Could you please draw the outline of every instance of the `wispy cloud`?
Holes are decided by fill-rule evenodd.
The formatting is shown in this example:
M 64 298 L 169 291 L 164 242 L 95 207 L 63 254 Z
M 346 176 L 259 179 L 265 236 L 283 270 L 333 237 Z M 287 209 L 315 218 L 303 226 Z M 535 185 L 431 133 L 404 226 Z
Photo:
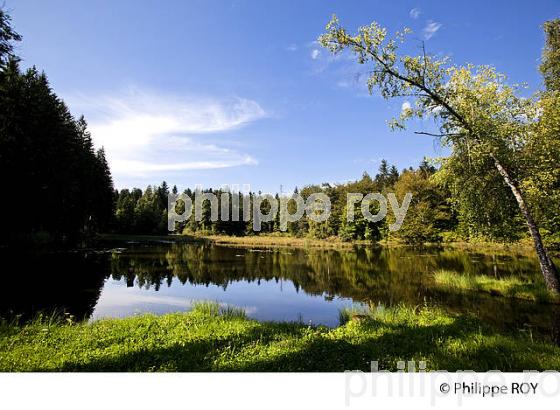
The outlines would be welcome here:
M 288 45 L 286 48 L 287 51 L 289 51 L 293 52 L 298 50 L 299 48 L 297 44 L 291 43 L 293 44 Z
M 143 161 L 119 159 L 112 161 L 112 172 L 120 175 L 135 176 L 146 176 L 147 173 L 171 172 L 197 170 L 220 169 L 243 165 L 257 165 L 258 161 L 249 155 L 244 156 L 234 152 L 230 152 L 229 155 L 217 155 L 223 159 L 218 159 L 203 161 L 175 162 L 169 162 L 155 163 Z M 206 149 L 199 150 L 200 154 L 211 157 L 216 157 L 216 151 L 211 148 L 206 147 Z M 187 150 L 192 154 L 196 151 L 191 148 Z M 198 148 L 205 148 L 203 146 Z
M 151 177 L 155 174 L 165 172 L 210 169 L 256 164 L 257 160 L 248 154 L 213 144 L 208 143 L 204 135 L 212 133 L 227 133 L 268 115 L 256 101 L 242 98 L 221 99 L 202 97 L 183 97 L 145 92 L 135 89 L 117 95 L 93 97 L 78 97 L 70 98 L 70 104 L 73 108 L 85 113 L 89 121 L 89 127 L 96 147 L 104 146 L 114 176 L 117 181 L 131 176 L 140 177 Z
M 408 101 L 404 101 L 401 106 L 401 111 L 404 112 L 410 110 L 412 107 L 410 102 Z
M 311 42 L 307 45 L 310 49 L 310 56 L 313 61 L 310 62 L 311 69 L 310 73 L 315 76 L 328 76 L 333 84 L 337 87 L 355 91 L 359 95 L 369 94 L 367 86 L 367 80 L 369 73 L 364 66 L 358 63 L 354 54 L 350 50 L 335 54 L 328 52 L 323 53 L 318 47 L 318 42 Z
M 414 19 L 418 19 L 421 14 L 421 10 L 418 8 L 414 8 L 410 10 L 409 14 L 410 18 Z
M 442 26 L 442 24 L 438 22 L 436 22 L 429 20 L 423 30 L 425 40 L 429 40 L 430 39 L 439 31 Z

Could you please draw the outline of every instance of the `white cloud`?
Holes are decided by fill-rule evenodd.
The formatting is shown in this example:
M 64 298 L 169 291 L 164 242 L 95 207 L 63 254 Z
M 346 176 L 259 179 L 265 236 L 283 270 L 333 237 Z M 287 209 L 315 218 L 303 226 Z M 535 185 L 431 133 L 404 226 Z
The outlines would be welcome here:
M 409 14 L 410 18 L 415 19 L 417 19 L 421 14 L 421 10 L 418 8 L 414 8 L 410 10 Z
M 317 49 L 313 49 L 310 54 L 312 59 L 314 60 L 318 59 L 318 58 L 320 55 L 320 51 Z
M 401 110 L 402 112 L 407 111 L 411 109 L 412 107 L 410 102 L 409 101 L 405 101 L 402 103 Z
M 439 106 L 434 107 L 430 109 L 430 113 L 433 115 L 439 115 L 443 109 L 443 107 L 438 105 Z
M 213 144 L 201 140 L 202 136 L 211 133 L 225 133 L 236 129 L 256 120 L 266 117 L 267 114 L 256 101 L 240 98 L 221 99 L 192 97 L 182 97 L 143 92 L 135 89 L 121 95 L 84 98 L 68 98 L 71 106 L 86 115 L 95 146 L 105 148 L 112 172 L 117 184 L 123 180 L 130 180 L 130 176 L 139 177 L 151 177 L 160 172 L 162 179 L 169 172 L 223 168 L 244 165 L 253 165 L 258 162 L 248 154 Z
M 258 164 L 258 161 L 248 155 L 243 158 L 237 158 L 229 160 L 216 161 L 199 161 L 172 163 L 153 163 L 131 160 L 118 160 L 113 162 L 112 170 L 118 172 L 125 172 L 131 175 L 143 175 L 148 172 L 164 172 L 181 171 L 194 170 L 217 169 L 241 165 L 254 165 Z
M 298 46 L 297 44 L 291 44 L 286 47 L 287 52 L 288 51 L 293 51 L 291 52 L 297 51 L 299 47 Z
M 429 20 L 423 30 L 425 40 L 428 40 L 432 38 L 438 31 L 442 26 L 442 24 L 440 23 Z

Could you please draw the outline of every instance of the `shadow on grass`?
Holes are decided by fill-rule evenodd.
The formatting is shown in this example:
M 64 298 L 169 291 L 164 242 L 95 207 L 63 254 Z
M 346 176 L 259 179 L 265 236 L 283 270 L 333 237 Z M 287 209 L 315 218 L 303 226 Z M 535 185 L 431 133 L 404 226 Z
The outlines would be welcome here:
M 557 359 L 552 363 L 546 358 L 558 357 L 558 350 L 552 346 L 490 333 L 484 333 L 472 319 L 458 316 L 448 323 L 421 326 L 409 323 L 393 324 L 371 320 L 361 321 L 336 330 L 320 329 L 310 329 L 303 325 L 289 324 L 260 323 L 238 332 L 217 338 L 212 337 L 134 351 L 118 355 L 68 363 L 58 370 L 69 371 L 272 371 L 280 372 L 299 371 L 334 371 L 355 370 L 370 371 L 371 361 L 378 361 L 380 369 L 396 370 L 398 360 L 426 360 L 429 369 L 486 371 L 495 369 L 509 371 L 558 369 L 560 365 Z
M 258 342 L 265 345 L 282 339 L 303 337 L 305 327 L 298 324 L 278 324 L 272 323 L 265 326 L 255 322 L 255 326 L 249 327 L 242 332 L 231 333 L 225 337 L 214 337 L 208 336 L 202 339 L 176 342 L 168 346 L 155 347 L 148 349 L 142 349 L 104 358 L 98 358 L 88 361 L 67 363 L 58 370 L 63 371 L 167 371 L 206 371 L 219 370 L 214 368 L 213 363 L 225 353 L 234 351 Z

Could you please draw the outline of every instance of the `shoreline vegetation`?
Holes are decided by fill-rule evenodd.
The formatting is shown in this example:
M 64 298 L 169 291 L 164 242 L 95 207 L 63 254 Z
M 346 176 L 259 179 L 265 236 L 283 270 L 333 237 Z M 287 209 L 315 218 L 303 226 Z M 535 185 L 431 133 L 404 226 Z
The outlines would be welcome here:
M 228 245 L 244 247 L 293 247 L 330 248 L 351 249 L 356 246 L 369 247 L 379 247 L 394 248 L 398 247 L 421 248 L 443 248 L 445 247 L 477 251 L 513 251 L 525 254 L 533 254 L 534 251 L 531 244 L 525 241 L 521 241 L 514 243 L 503 243 L 482 241 L 478 242 L 459 241 L 455 242 L 439 243 L 432 243 L 428 242 L 421 245 L 413 245 L 397 240 L 385 240 L 373 243 L 366 240 L 357 240 L 345 241 L 338 237 L 333 237 L 324 239 L 306 238 L 300 238 L 288 236 L 266 235 L 244 236 L 239 237 L 224 235 L 206 235 L 196 236 L 195 234 L 194 238 L 200 238 L 219 245 Z
M 533 254 L 534 250 L 531 243 L 524 240 L 512 243 L 507 243 L 483 241 L 455 241 L 439 243 L 426 243 L 422 245 L 412 245 L 396 240 L 389 241 L 385 240 L 373 243 L 366 240 L 357 240 L 345 241 L 338 237 L 333 237 L 322 239 L 303 237 L 294 237 L 289 235 L 267 234 L 239 236 L 216 234 L 183 234 L 161 235 L 113 234 L 98 234 L 97 239 L 102 242 L 108 241 L 139 242 L 206 242 L 224 246 L 252 247 L 259 248 L 293 247 L 304 248 L 330 248 L 351 249 L 356 246 L 383 247 L 427 247 L 442 248 L 446 247 L 477 251 L 513 251 L 524 254 Z
M 434 279 L 436 288 L 446 291 L 460 292 L 464 293 L 473 292 L 486 293 L 492 296 L 511 298 L 524 300 L 541 303 L 545 303 L 560 304 L 560 297 L 547 289 L 543 281 L 526 281 L 516 277 L 497 278 L 486 275 L 466 275 L 444 270 L 439 270 L 434 273 Z
M 454 316 L 432 307 L 403 307 L 341 312 L 341 318 L 347 318 L 339 328 L 330 328 L 299 323 L 258 322 L 247 318 L 243 310 L 222 306 L 212 302 L 197 303 L 190 312 L 136 316 L 120 319 L 102 319 L 92 322 L 72 323 L 71 319 L 41 318 L 24 325 L 2 322 L 0 328 L 0 371 L 318 371 L 371 370 L 371 361 L 378 360 L 380 370 L 397 370 L 397 362 L 404 360 L 426 361 L 427 370 L 465 370 L 486 371 L 496 369 L 505 371 L 540 370 L 560 370 L 560 347 L 546 341 L 536 340 L 526 334 L 499 334 L 486 327 L 471 315 Z

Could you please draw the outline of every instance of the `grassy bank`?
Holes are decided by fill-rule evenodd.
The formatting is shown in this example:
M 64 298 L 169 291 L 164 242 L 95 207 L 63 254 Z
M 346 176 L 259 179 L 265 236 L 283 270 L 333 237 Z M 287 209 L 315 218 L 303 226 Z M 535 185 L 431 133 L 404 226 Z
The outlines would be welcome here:
M 560 298 L 547 290 L 543 281 L 525 281 L 517 277 L 497 278 L 485 275 L 462 275 L 455 272 L 441 270 L 434 273 L 435 284 L 439 289 L 466 292 L 484 292 L 496 296 L 520 299 L 544 303 L 560 303 Z
M 332 237 L 324 239 L 309 238 L 305 237 L 301 238 L 283 234 L 268 234 L 241 236 L 233 236 L 217 234 L 201 234 L 191 235 L 187 234 L 175 235 L 151 235 L 101 234 L 96 238 L 103 242 L 170 242 L 193 243 L 209 242 L 226 246 L 261 248 L 286 247 L 335 249 L 351 249 L 358 246 L 406 247 L 412 247 L 402 241 L 394 240 L 385 240 L 375 243 L 364 240 L 345 241 L 338 237 Z M 525 241 L 510 243 L 500 243 L 479 241 L 473 242 L 461 241 L 459 242 L 427 243 L 422 246 L 429 247 L 443 247 L 474 252 L 491 253 L 498 255 L 509 255 L 513 253 L 521 255 L 534 255 L 534 250 L 531 244 Z
M 324 248 L 346 248 L 350 249 L 356 245 L 372 245 L 371 241 L 344 241 L 336 237 L 325 239 L 300 238 L 284 235 L 252 235 L 241 237 L 222 235 L 209 235 L 198 237 L 217 244 L 224 245 L 229 245 L 239 247 L 301 247 Z
M 372 245 L 371 241 L 343 241 L 339 238 L 335 237 L 327 239 L 299 238 L 286 235 L 250 235 L 241 237 L 225 235 L 189 235 L 185 234 L 179 235 L 136 235 L 114 234 L 103 234 L 98 236 L 98 240 L 105 242 L 155 242 L 201 243 L 208 242 L 227 246 L 263 248 L 276 247 L 293 247 L 334 248 L 345 248 L 350 249 L 356 245 Z
M 78 324 L 39 321 L 23 326 L 3 324 L 0 330 L 0 371 L 340 371 L 352 369 L 369 370 L 371 360 L 378 360 L 382 369 L 395 370 L 399 360 L 426 360 L 428 369 L 461 370 L 465 369 L 482 371 L 496 369 L 507 371 L 560 369 L 560 347 L 519 336 L 504 336 L 485 329 L 474 318 L 448 315 L 436 309 L 426 308 L 418 310 L 398 308 L 352 318 L 340 328 L 312 327 L 296 323 L 262 323 L 247 319 L 242 312 L 234 309 L 219 309 L 216 305 L 202 304 L 190 312 L 158 316 L 148 315 Z
M 96 238 L 102 242 L 130 242 L 161 243 L 166 242 L 189 243 L 213 243 L 226 246 L 262 248 L 281 247 L 299 247 L 303 248 L 307 247 L 320 248 L 345 248 L 350 249 L 357 245 L 373 245 L 368 241 L 343 241 L 339 238 L 335 237 L 327 239 L 299 238 L 286 235 L 250 235 L 241 237 L 225 235 L 189 235 L 185 234 L 179 235 L 141 235 L 109 234 L 101 234 Z
M 332 237 L 324 239 L 305 238 L 300 238 L 287 235 L 275 234 L 264 234 L 262 235 L 251 235 L 239 237 L 224 235 L 200 235 L 188 237 L 194 239 L 206 240 L 216 244 L 240 247 L 299 247 L 328 248 L 351 249 L 356 246 L 379 246 L 395 248 L 396 247 L 412 247 L 410 245 L 398 240 L 383 240 L 379 242 L 372 243 L 371 241 L 361 240 L 345 241 L 338 237 Z M 429 247 L 446 247 L 450 248 L 476 252 L 490 252 L 498 254 L 510 255 L 513 252 L 528 255 L 534 252 L 532 247 L 524 242 L 520 242 L 508 244 L 488 242 L 464 242 L 427 243 L 422 246 Z

